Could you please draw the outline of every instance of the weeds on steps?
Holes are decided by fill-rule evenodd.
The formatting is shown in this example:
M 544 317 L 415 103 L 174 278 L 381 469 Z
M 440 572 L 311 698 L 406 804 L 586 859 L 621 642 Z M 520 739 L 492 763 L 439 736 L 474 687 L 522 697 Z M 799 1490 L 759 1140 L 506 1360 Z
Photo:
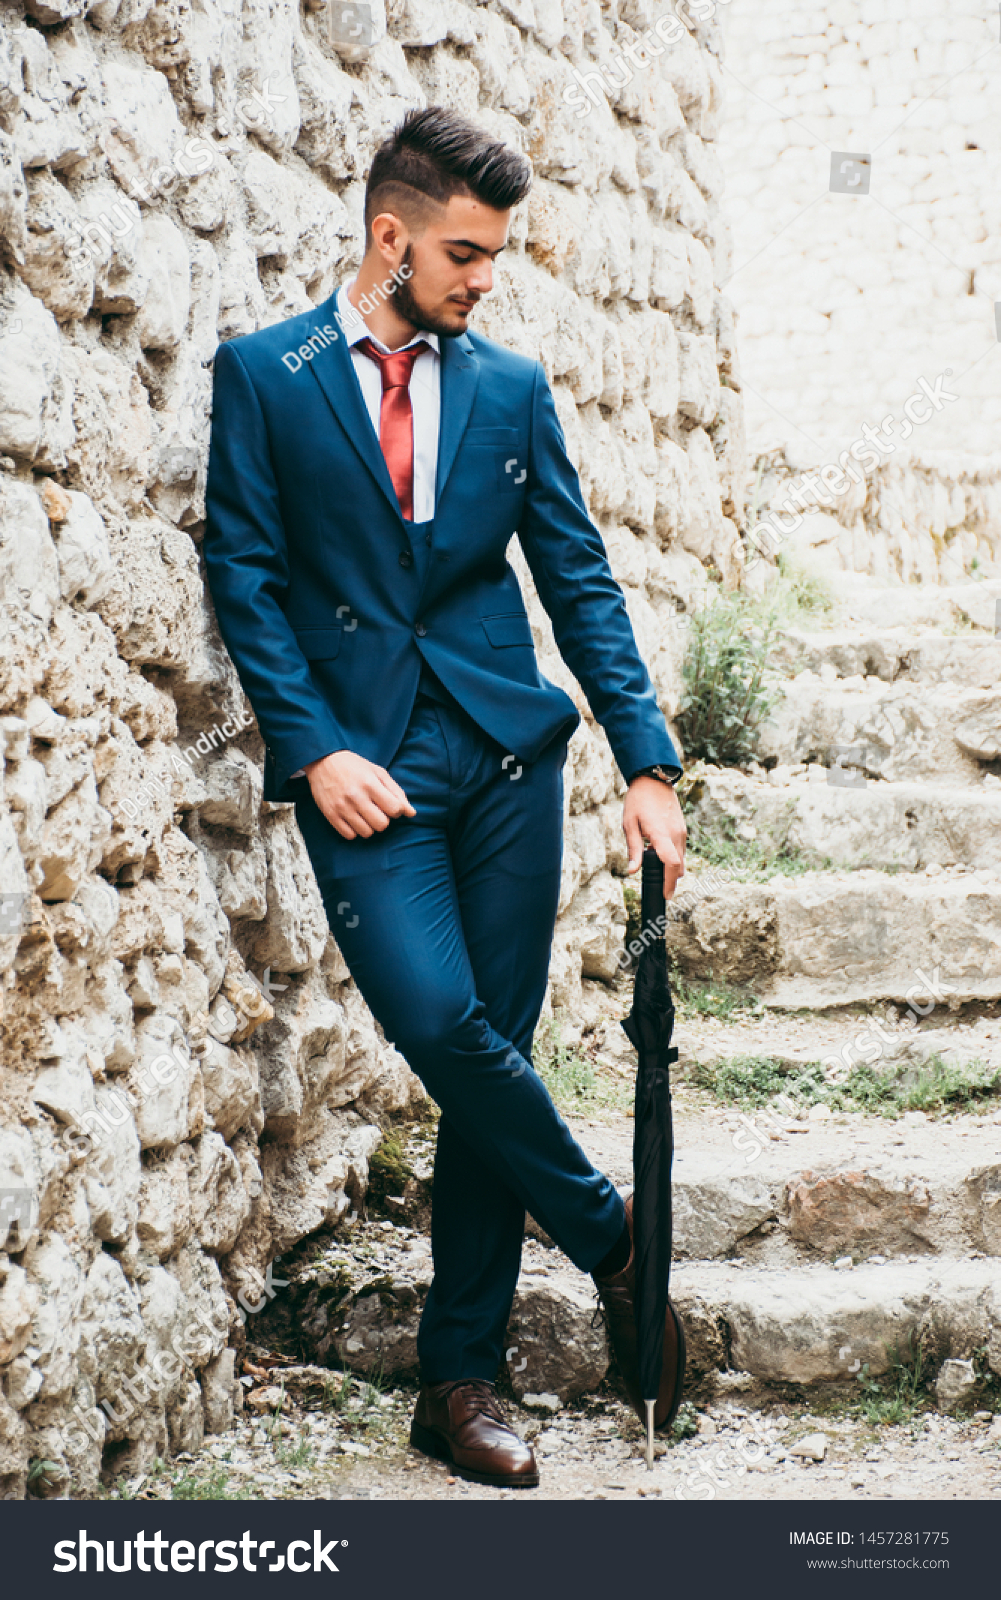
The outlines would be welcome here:
M 702 759 L 720 766 L 739 766 L 753 758 L 759 728 L 780 696 L 780 671 L 771 662 L 771 652 L 784 627 L 809 616 L 826 615 L 833 603 L 822 581 L 786 561 L 765 599 L 739 591 L 731 593 L 710 589 L 701 608 L 692 615 L 683 672 L 683 693 L 678 725 L 688 760 Z
M 772 1057 L 748 1055 L 734 1056 L 718 1062 L 696 1064 L 693 1075 L 696 1083 L 727 1103 L 761 1110 L 777 1101 L 786 1116 L 823 1102 L 833 1111 L 860 1111 L 892 1118 L 912 1109 L 943 1113 L 963 1110 L 1001 1094 L 1001 1067 L 991 1067 L 978 1060 L 961 1066 L 946 1063 L 939 1054 L 933 1054 L 921 1067 L 907 1062 L 893 1072 L 878 1073 L 870 1063 L 858 1063 L 840 1083 L 831 1084 L 820 1061 L 791 1070 Z M 752 1119 L 747 1125 L 752 1134 L 759 1133 Z

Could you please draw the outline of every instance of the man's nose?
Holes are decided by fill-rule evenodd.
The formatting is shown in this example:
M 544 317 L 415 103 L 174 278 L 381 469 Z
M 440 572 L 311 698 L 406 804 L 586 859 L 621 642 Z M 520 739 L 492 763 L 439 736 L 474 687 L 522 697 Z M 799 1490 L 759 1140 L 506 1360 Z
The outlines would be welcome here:
M 481 295 L 489 293 L 493 285 L 493 263 L 488 258 L 478 263 L 467 278 L 467 289 Z

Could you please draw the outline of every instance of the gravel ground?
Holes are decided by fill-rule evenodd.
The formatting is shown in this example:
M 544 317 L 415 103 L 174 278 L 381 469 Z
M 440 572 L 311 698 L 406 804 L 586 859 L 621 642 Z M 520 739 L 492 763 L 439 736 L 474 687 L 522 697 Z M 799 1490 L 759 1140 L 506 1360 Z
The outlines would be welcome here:
M 409 1449 L 407 1439 L 414 1389 L 402 1387 L 383 1394 L 349 1379 L 350 1393 L 327 1408 L 291 1406 L 276 1427 L 274 1416 L 242 1419 L 234 1435 L 208 1440 L 194 1458 L 180 1458 L 165 1472 L 120 1488 L 123 1495 L 156 1498 L 616 1499 L 630 1498 L 864 1501 L 870 1499 L 989 1499 L 1001 1495 L 1001 1417 L 950 1418 L 928 1411 L 899 1426 L 878 1425 L 832 1410 L 742 1406 L 738 1395 L 686 1414 L 698 1433 L 669 1446 L 658 1441 L 656 1465 L 648 1472 L 642 1455 L 639 1423 L 609 1390 L 543 1419 L 511 1404 L 508 1412 L 521 1433 L 532 1440 L 542 1471 L 537 1490 L 494 1490 L 452 1477 L 444 1467 Z M 802 1442 L 823 1461 L 795 1455 Z M 343 1375 L 329 1374 L 339 1388 Z

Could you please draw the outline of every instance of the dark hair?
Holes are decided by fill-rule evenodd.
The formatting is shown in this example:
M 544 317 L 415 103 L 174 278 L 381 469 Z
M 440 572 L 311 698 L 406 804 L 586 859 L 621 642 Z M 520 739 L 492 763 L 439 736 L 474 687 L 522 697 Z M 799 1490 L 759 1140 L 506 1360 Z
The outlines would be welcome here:
M 531 169 L 527 159 L 507 145 L 489 138 L 479 126 L 459 113 L 440 106 L 410 111 L 393 134 L 377 149 L 367 181 L 365 201 L 365 225 L 368 232 L 374 217 L 386 209 L 404 209 L 414 216 L 426 209 L 427 199 L 444 207 L 455 194 L 470 195 L 497 210 L 507 210 L 525 197 L 531 184 Z M 385 203 L 392 198 L 396 205 Z

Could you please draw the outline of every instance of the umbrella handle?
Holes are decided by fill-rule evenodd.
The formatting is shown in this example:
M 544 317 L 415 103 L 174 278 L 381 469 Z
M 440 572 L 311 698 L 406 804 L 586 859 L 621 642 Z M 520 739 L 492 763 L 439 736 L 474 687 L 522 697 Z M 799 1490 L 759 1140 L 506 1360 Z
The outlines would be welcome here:
M 641 903 L 642 935 L 649 929 L 655 939 L 663 939 L 665 922 L 666 906 L 663 885 L 664 869 L 663 864 L 652 846 L 647 845 L 643 853 L 641 885 Z

